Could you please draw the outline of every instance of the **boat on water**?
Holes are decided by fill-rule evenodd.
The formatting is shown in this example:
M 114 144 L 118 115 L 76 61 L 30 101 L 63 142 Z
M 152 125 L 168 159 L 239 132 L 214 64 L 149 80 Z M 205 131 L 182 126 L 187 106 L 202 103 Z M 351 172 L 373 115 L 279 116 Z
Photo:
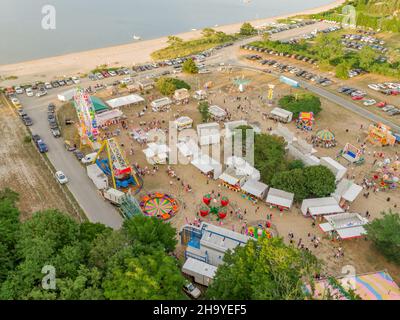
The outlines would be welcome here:
M 140 36 L 134 35 L 133 38 L 133 40 L 138 41 L 142 39 Z

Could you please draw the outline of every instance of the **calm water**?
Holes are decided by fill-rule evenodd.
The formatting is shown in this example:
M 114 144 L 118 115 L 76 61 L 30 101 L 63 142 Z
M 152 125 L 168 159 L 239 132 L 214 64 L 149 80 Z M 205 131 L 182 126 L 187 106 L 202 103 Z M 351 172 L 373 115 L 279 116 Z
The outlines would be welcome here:
M 330 3 L 331 0 L 215 0 L 0 0 L 0 64 L 4 64 L 34 59 L 131 42 L 134 34 L 138 35 L 145 39 L 150 39 L 206 27 L 226 24 L 290 13 Z M 47 4 L 53 5 L 56 9 L 56 30 L 43 30 L 41 26 L 42 17 L 42 6 Z

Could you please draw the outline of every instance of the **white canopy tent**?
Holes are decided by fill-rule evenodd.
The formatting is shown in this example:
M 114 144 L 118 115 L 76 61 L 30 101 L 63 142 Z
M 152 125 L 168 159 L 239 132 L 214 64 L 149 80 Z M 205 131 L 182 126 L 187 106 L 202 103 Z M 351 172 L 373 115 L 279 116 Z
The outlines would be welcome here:
M 347 171 L 347 168 L 346 168 L 342 165 L 333 159 L 329 157 L 321 157 L 320 162 L 320 164 L 330 169 L 335 176 L 337 182 L 343 178 Z
M 97 125 L 100 127 L 107 125 L 108 122 L 110 121 L 117 120 L 123 116 L 123 112 L 117 109 L 113 110 L 107 111 L 97 114 L 96 113 L 95 119 L 96 117 Z
M 131 105 L 133 105 L 141 103 L 145 101 L 141 96 L 134 94 L 130 95 L 112 99 L 105 102 L 113 109 Z
M 167 145 L 163 144 L 149 143 L 148 148 L 143 150 L 147 160 L 150 164 L 162 164 L 166 163 L 167 158 L 170 151 Z
M 214 179 L 218 179 L 222 172 L 222 165 L 217 161 L 205 154 L 198 154 L 191 162 L 191 164 L 198 168 L 199 170 L 205 174 L 213 173 L 213 175 Z
M 363 226 L 369 223 L 368 219 L 362 217 L 356 213 L 343 213 L 334 215 L 326 216 L 327 223 L 320 224 L 320 227 L 324 232 L 335 231 L 337 232 L 340 238 L 345 239 L 353 238 L 362 236 L 368 233 Z
M 340 213 L 345 212 L 339 205 L 336 199 L 332 197 L 324 197 L 326 198 L 321 198 L 307 199 L 303 200 L 301 210 L 304 216 L 310 215 L 313 216 L 324 215 L 336 213 Z
M 352 181 L 347 179 L 342 179 L 338 184 L 336 189 L 332 196 L 336 198 L 338 202 L 347 201 L 351 203 L 357 198 L 363 189 L 362 186 L 360 186 L 356 184 Z
M 227 112 L 223 109 L 220 107 L 216 105 L 213 105 L 209 107 L 209 112 L 212 118 L 217 121 L 221 121 L 225 119 L 227 115 Z
M 260 199 L 264 199 L 268 190 L 269 186 L 261 182 L 254 180 L 249 180 L 241 187 L 242 191 L 243 191 Z
M 271 188 L 270 189 L 267 196 L 266 203 L 271 205 L 274 206 L 290 209 L 293 203 L 294 198 L 294 194 L 293 193 L 289 193 L 282 190 Z
M 282 121 L 287 123 L 291 122 L 293 117 L 293 113 L 284 109 L 277 107 L 276 107 L 270 112 L 270 116 L 274 118 L 276 118 Z
M 242 158 L 234 156 L 227 158 L 226 163 L 227 166 L 236 170 L 237 174 L 244 175 L 250 177 L 250 179 L 259 181 L 261 177 L 260 172 L 251 165 L 245 160 Z

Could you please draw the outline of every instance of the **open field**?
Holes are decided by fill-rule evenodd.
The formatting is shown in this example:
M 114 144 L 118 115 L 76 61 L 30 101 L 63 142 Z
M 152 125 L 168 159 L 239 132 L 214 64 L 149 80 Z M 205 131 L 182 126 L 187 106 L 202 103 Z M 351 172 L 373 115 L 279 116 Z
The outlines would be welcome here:
M 26 129 L 16 114 L 7 106 L 0 101 L 0 131 L 1 135 L 0 152 L 0 189 L 9 188 L 20 194 L 20 200 L 18 206 L 22 213 L 23 219 L 28 218 L 34 212 L 47 209 L 58 209 L 70 213 L 74 218 L 74 212 L 69 203 L 35 149 L 34 144 L 24 142 L 24 138 L 27 136 Z
M 148 164 L 142 151 L 143 147 L 133 141 L 129 134 L 132 129 L 139 127 L 139 122 L 145 122 L 142 128 L 158 127 L 166 130 L 169 122 L 182 115 L 191 117 L 194 121 L 194 126 L 202 122 L 197 107 L 197 103 L 192 100 L 190 104 L 181 106 L 173 106 L 169 113 L 154 113 L 148 110 L 143 117 L 138 118 L 138 112 L 142 111 L 143 107 L 134 107 L 124 108 L 123 112 L 127 117 L 128 131 L 118 125 L 111 126 L 108 131 L 113 133 L 117 129 L 121 129 L 121 134 L 118 138 L 130 162 L 143 168 L 148 167 L 152 173 L 144 176 L 145 185 L 142 194 L 153 191 L 167 192 L 178 199 L 181 205 L 181 210 L 171 221 L 178 231 L 186 223 L 194 221 L 203 195 L 213 190 L 229 197 L 234 208 L 246 209 L 245 221 L 250 225 L 266 220 L 267 213 L 273 213 L 273 223 L 280 236 L 286 237 L 289 232 L 294 232 L 296 243 L 300 237 L 311 251 L 326 263 L 326 271 L 339 275 L 342 267 L 348 264 L 354 265 L 358 273 L 386 269 L 399 281 L 400 268 L 388 262 L 372 247 L 370 242 L 363 239 L 345 241 L 340 243 L 328 241 L 320 230 L 312 227 L 312 221 L 303 217 L 300 213 L 298 205 L 281 215 L 278 211 L 260 203 L 260 210 L 256 213 L 256 206 L 238 194 L 223 188 L 218 181 L 210 181 L 191 165 L 180 164 L 171 166 L 179 179 L 169 177 L 165 166 L 159 166 L 159 171 L 152 172 L 153 167 Z M 232 120 L 243 119 L 253 123 L 258 123 L 263 132 L 276 126 L 275 121 L 263 119 L 262 113 L 272 110 L 260 98 L 266 99 L 268 84 L 275 84 L 275 102 L 284 94 L 302 92 L 289 88 L 270 76 L 249 71 L 216 71 L 211 74 L 193 76 L 179 75 L 180 78 L 190 83 L 194 91 L 211 80 L 214 84 L 210 91 L 209 102 L 227 109 L 232 115 Z M 323 110 L 318 117 L 314 131 L 321 129 L 328 128 L 336 134 L 338 145 L 335 149 L 318 149 L 318 156 L 329 156 L 335 158 L 340 149 L 348 142 L 357 146 L 365 139 L 366 134 L 360 127 L 366 128 L 369 124 L 364 119 L 330 102 L 323 100 Z M 352 204 L 351 211 L 364 215 L 367 209 L 373 218 L 378 217 L 381 211 L 400 204 L 400 190 L 389 192 L 379 192 L 366 199 L 361 196 Z M 363 178 L 370 175 L 373 159 L 372 152 L 381 150 L 368 144 L 365 165 L 356 167 L 349 167 L 349 177 L 354 176 L 356 182 L 360 183 Z M 223 223 L 224 227 L 241 232 L 242 222 L 233 213 Z M 242 77 L 251 81 L 244 93 L 238 93 L 237 88 L 232 82 L 235 77 Z M 237 96 L 247 96 L 250 101 L 244 112 L 238 109 Z M 320 247 L 314 249 L 308 239 L 308 233 L 323 238 Z M 334 258 L 334 250 L 340 245 L 345 249 L 345 257 L 338 259 Z M 155 89 L 144 95 L 148 102 L 161 96 Z M 298 131 L 293 123 L 287 126 L 298 135 L 307 139 L 310 134 Z M 394 156 L 395 149 L 384 149 L 388 157 Z M 193 192 L 186 192 L 182 184 L 192 186 Z M 105 99 L 110 98 L 105 91 L 97 95 Z M 206 222 L 219 223 L 211 218 L 206 218 Z M 385 200 L 390 193 L 392 199 L 390 203 Z M 348 165 L 343 158 L 340 163 Z

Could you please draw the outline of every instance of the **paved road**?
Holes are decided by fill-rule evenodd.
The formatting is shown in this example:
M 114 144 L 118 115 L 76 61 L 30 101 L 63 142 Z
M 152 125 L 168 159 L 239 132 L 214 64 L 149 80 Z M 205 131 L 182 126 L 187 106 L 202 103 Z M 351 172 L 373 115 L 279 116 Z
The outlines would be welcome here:
M 87 177 L 85 168 L 80 164 L 73 154 L 67 151 L 64 146 L 62 137 L 57 139 L 53 137 L 50 131 L 47 118 L 47 107 L 50 102 L 55 100 L 55 96 L 56 90 L 52 90 L 52 95 L 40 98 L 34 98 L 20 97 L 23 106 L 27 113 L 33 120 L 34 124 L 31 128 L 32 132 L 40 135 L 49 147 L 48 157 L 56 169 L 64 172 L 69 179 L 68 188 L 76 199 L 90 221 L 95 223 L 99 222 L 115 229 L 121 228 L 123 219 L 117 210 L 110 204 L 102 199 L 99 195 L 92 181 Z M 56 91 L 65 91 L 65 88 Z

